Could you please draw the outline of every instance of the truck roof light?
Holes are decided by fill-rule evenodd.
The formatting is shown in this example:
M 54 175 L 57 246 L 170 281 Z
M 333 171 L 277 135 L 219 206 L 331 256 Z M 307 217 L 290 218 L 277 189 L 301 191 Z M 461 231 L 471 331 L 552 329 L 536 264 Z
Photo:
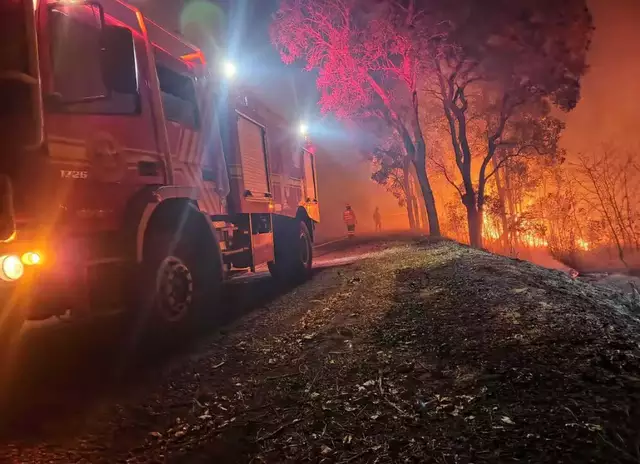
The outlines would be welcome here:
M 227 60 L 222 63 L 222 71 L 225 77 L 229 79 L 233 78 L 236 75 L 237 71 L 236 65 L 232 62 Z

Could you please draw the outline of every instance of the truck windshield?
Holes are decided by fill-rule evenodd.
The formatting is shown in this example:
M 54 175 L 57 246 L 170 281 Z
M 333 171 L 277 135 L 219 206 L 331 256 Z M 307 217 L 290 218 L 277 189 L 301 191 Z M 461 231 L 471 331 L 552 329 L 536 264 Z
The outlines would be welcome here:
M 34 96 L 38 88 L 38 82 L 31 74 L 29 62 L 31 54 L 35 52 L 35 44 L 30 44 L 28 20 L 33 21 L 32 0 L 0 0 L 0 102 L 0 145 L 18 147 L 32 144 L 38 139 L 39 125 Z
M 23 73 L 28 73 L 29 60 L 28 45 L 28 34 L 27 30 L 25 8 L 23 4 L 23 0 L 0 0 L 0 72 L 13 71 Z

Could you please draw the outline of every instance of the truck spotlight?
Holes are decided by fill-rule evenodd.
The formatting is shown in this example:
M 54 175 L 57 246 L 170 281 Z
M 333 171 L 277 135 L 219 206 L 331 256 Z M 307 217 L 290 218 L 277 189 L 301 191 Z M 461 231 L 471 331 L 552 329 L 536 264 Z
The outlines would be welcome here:
M 19 257 L 15 255 L 5 255 L 0 257 L 0 279 L 7 281 L 15 281 L 19 279 L 23 276 L 24 272 L 24 267 Z
M 236 74 L 237 70 L 236 65 L 232 62 L 227 60 L 223 62 L 222 67 L 222 71 L 224 75 L 227 79 L 232 79 Z
M 306 136 L 308 133 L 308 125 L 304 122 L 300 124 L 299 129 L 299 133 L 304 136 Z
M 37 265 L 41 263 L 42 262 L 42 258 L 40 254 L 36 252 L 30 251 L 31 252 L 24 253 L 21 258 L 22 263 L 29 266 Z

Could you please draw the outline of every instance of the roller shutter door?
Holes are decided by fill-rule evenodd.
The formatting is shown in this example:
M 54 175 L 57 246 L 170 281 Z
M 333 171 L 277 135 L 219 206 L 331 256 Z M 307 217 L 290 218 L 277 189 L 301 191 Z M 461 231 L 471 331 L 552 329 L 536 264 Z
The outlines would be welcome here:
M 250 191 L 253 197 L 262 198 L 270 191 L 268 183 L 264 137 L 264 129 L 259 125 L 240 115 L 238 115 L 237 121 L 242 170 L 245 190 Z
M 317 200 L 316 188 L 315 181 L 315 172 L 313 158 L 313 154 L 306 150 L 303 150 L 302 157 L 303 155 L 304 180 L 306 200 L 312 201 Z

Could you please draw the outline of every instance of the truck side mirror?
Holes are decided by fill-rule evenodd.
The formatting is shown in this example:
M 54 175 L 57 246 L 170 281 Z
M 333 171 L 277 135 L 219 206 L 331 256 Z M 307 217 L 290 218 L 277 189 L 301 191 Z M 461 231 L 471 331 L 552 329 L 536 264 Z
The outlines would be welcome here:
M 102 45 L 101 64 L 104 83 L 109 91 L 124 94 L 137 94 L 138 90 L 138 81 L 136 69 L 136 63 L 133 34 L 131 30 L 124 27 L 105 25 L 102 30 Z

